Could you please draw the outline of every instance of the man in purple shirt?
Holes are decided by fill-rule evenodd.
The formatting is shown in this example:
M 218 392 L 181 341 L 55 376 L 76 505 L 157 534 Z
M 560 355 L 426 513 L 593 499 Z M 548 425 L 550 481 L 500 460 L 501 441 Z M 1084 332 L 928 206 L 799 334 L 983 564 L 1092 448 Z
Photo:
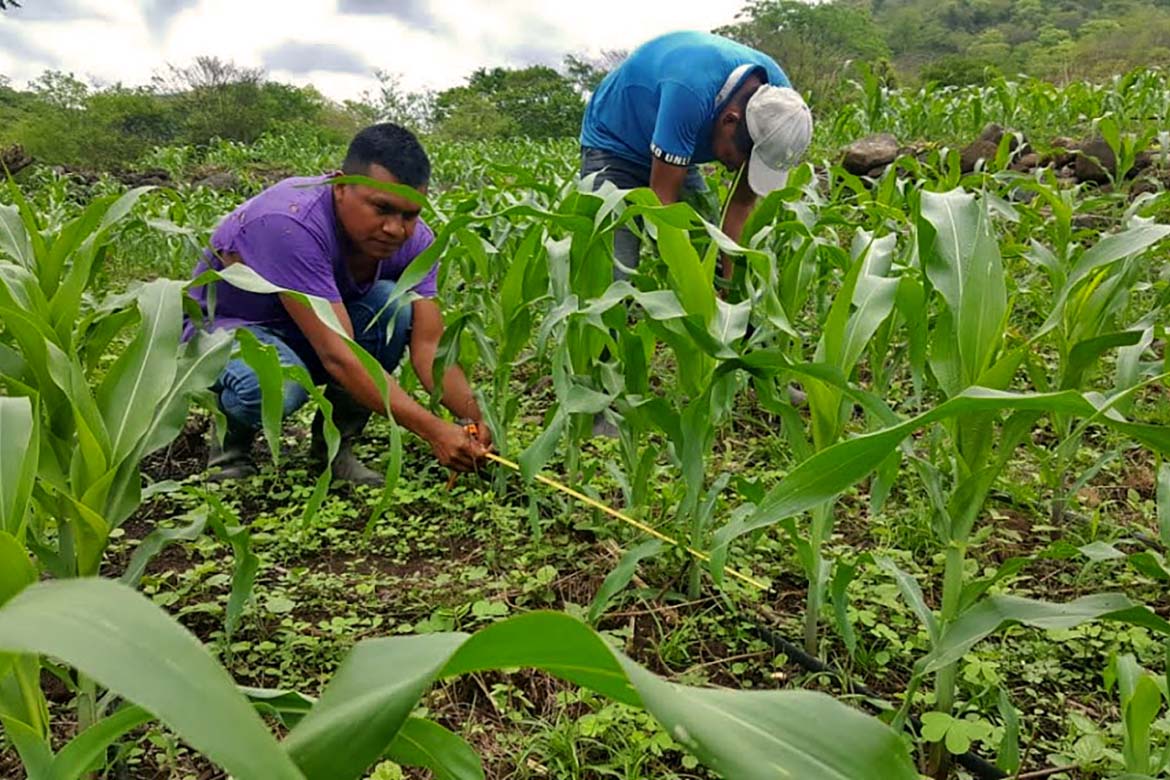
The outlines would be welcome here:
M 387 305 L 403 270 L 433 242 L 433 231 L 419 218 L 419 206 L 410 199 L 363 184 L 328 183 L 329 176 L 286 178 L 238 207 L 220 224 L 194 274 L 242 262 L 273 285 L 327 300 L 346 333 L 380 362 L 390 388 L 390 410 L 395 420 L 427 441 L 443 466 L 472 471 L 491 446 L 491 437 L 463 371 L 455 365 L 442 376 L 442 402 L 455 416 L 476 421 L 477 436 L 432 414 L 403 391 L 390 377 L 408 346 L 414 370 L 427 391 L 433 390 L 433 363 L 444 323 L 435 298 L 438 262 L 407 296 Z M 325 383 L 343 441 L 332 466 L 335 478 L 363 484 L 381 484 L 382 476 L 358 462 L 351 447 L 373 412 L 386 412 L 376 384 L 342 337 L 305 305 L 286 295 L 249 293 L 222 281 L 216 282 L 214 313 L 209 328 L 248 328 L 262 343 L 274 345 L 284 365 L 303 365 L 318 383 Z M 217 479 L 239 478 L 256 472 L 250 458 L 251 444 L 261 425 L 261 395 L 258 377 L 243 360 L 233 358 L 213 388 L 228 422 L 224 445 L 213 444 L 208 467 L 218 467 Z M 342 172 L 426 191 L 430 173 L 429 159 L 413 133 L 387 122 L 363 129 L 350 143 Z M 284 385 L 283 407 L 286 416 L 307 402 L 308 395 L 297 383 Z M 321 412 L 313 421 L 313 453 L 324 454 Z M 198 288 L 193 294 L 207 315 L 207 288 Z

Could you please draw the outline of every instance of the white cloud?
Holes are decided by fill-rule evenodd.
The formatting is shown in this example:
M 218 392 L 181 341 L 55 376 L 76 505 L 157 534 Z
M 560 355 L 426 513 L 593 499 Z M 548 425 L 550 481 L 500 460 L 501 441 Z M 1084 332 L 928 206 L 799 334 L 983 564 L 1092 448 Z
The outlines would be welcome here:
M 458 84 L 477 67 L 520 66 L 540 61 L 555 65 L 568 52 L 598 53 L 602 49 L 630 49 L 654 35 L 677 29 L 709 29 L 732 20 L 742 0 L 709 0 L 701 5 L 668 0 L 592 0 L 586 3 L 533 0 L 412 0 L 404 4 L 371 0 L 341 0 L 340 6 L 357 13 L 341 13 L 331 0 L 142 0 L 138 3 L 73 0 L 58 4 L 59 12 L 22 17 L 20 8 L 0 13 L 0 71 L 18 84 L 35 77 L 46 67 L 62 68 L 102 83 L 144 84 L 167 63 L 184 64 L 201 55 L 214 55 L 248 66 L 264 66 L 266 51 L 349 51 L 355 60 L 370 63 L 370 74 L 307 70 L 312 64 L 269 71 L 274 79 L 313 85 L 334 99 L 354 98 L 374 86 L 373 68 L 401 74 L 405 88 L 444 88 Z

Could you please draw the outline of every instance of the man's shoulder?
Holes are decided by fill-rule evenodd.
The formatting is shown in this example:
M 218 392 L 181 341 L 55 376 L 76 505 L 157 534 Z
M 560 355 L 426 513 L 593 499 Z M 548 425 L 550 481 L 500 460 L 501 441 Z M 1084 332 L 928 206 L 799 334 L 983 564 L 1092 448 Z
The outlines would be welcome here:
M 332 211 L 328 185 L 324 185 L 325 177 L 291 177 L 277 182 L 241 204 L 216 229 L 211 242 L 216 249 L 226 251 L 252 250 L 254 263 L 263 263 L 269 247 L 284 256 L 294 247 L 299 253 L 330 256 L 335 249 L 336 237 L 332 225 Z
M 285 178 L 266 188 L 240 207 L 246 216 L 256 217 L 263 216 L 284 216 L 299 222 L 311 221 L 328 203 L 329 189 L 328 178 L 324 176 L 299 176 Z
M 307 177 L 289 177 L 270 186 L 235 209 L 225 220 L 217 234 L 219 238 L 230 238 L 242 232 L 278 231 L 290 239 L 311 238 L 326 245 L 331 231 L 331 215 L 328 185 L 324 176 Z

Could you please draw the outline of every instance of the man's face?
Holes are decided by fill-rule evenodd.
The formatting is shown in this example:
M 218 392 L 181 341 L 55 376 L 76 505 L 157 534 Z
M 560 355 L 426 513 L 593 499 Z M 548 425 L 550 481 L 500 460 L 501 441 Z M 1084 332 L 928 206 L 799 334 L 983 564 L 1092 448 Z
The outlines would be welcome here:
M 357 250 L 368 259 L 380 260 L 394 253 L 410 238 L 418 222 L 420 206 L 407 198 L 362 184 L 335 184 L 334 189 L 334 200 L 337 217 L 349 239 Z M 398 185 L 398 180 L 382 166 L 373 164 L 366 174 L 369 178 Z M 426 188 L 422 187 L 418 190 L 425 195 Z
M 742 115 L 737 111 L 730 109 L 723 112 L 716 122 L 712 132 L 712 150 L 716 158 L 730 171 L 738 170 L 748 159 L 749 155 L 744 153 L 735 142 L 736 133 L 740 122 L 744 121 Z

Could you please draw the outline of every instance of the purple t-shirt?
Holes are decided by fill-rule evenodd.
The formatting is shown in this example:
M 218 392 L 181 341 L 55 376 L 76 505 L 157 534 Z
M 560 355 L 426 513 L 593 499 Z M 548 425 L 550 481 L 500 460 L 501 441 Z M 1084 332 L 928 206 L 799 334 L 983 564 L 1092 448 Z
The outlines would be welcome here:
M 411 237 L 392 255 L 380 261 L 379 269 L 371 281 L 363 286 L 354 281 L 345 263 L 340 227 L 334 213 L 331 185 L 326 184 L 327 176 L 286 178 L 237 207 L 213 232 L 211 245 L 195 268 L 194 278 L 211 268 L 219 270 L 223 265 L 217 254 L 236 253 L 245 264 L 273 285 L 336 302 L 346 302 L 362 298 L 378 279 L 397 280 L 413 259 L 433 243 L 433 231 L 420 219 Z M 251 324 L 274 326 L 294 325 L 277 295 L 246 292 L 223 281 L 217 281 L 213 330 Z M 437 295 L 438 262 L 412 290 L 427 299 Z M 207 286 L 191 290 L 206 315 Z

